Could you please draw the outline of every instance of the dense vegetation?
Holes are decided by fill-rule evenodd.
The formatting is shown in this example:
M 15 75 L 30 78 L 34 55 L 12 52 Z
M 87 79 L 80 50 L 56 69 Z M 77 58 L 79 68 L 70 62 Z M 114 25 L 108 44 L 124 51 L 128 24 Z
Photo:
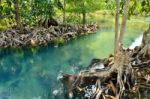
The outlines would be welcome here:
M 115 4 L 115 0 L 0 0 L 0 27 L 1 29 L 15 25 L 17 25 L 17 27 L 26 26 L 38 26 L 43 25 L 47 27 L 48 23 L 48 20 L 56 20 L 56 18 L 59 23 L 79 23 L 86 24 L 88 20 L 94 18 L 94 16 L 91 16 L 90 13 L 101 10 L 111 10 L 111 12 L 114 16 Z M 132 15 L 145 15 L 149 16 L 150 10 L 150 5 L 149 0 L 131 0 L 130 4 L 129 5 L 129 16 Z M 120 11 L 122 13 L 123 6 L 124 4 L 124 0 L 122 0 L 120 3 L 121 8 Z

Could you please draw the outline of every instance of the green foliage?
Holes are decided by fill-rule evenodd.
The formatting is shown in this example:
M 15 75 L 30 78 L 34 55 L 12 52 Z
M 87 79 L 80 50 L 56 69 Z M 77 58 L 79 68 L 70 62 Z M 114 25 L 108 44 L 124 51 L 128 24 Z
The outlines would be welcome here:
M 64 5 L 64 0 L 18 0 L 19 4 L 19 12 L 22 24 L 31 25 L 31 26 L 36 25 L 38 24 L 39 20 L 43 20 L 52 18 L 56 16 L 57 15 L 59 15 L 60 19 L 62 19 L 62 17 L 60 13 L 66 12 L 66 22 L 77 23 L 81 23 L 83 19 L 84 16 L 85 18 L 85 20 L 90 18 L 92 21 L 95 18 L 88 15 L 96 11 L 103 10 L 110 10 L 113 14 L 115 11 L 115 0 L 65 0 L 66 2 Z M 13 0 L 0 0 L 0 25 L 1 29 L 8 27 L 15 24 L 15 14 L 14 10 L 15 10 L 13 2 L 15 1 Z M 150 1 L 148 0 L 130 0 L 129 11 L 129 16 L 142 14 L 143 15 L 150 15 Z M 121 0 L 120 4 L 121 6 L 120 12 L 123 13 L 124 1 L 126 0 Z M 64 7 L 65 5 L 65 9 L 64 11 Z
M 71 12 L 76 13 L 82 13 L 84 11 L 87 13 L 96 11 L 101 9 L 101 7 L 102 9 L 104 5 L 102 4 L 105 3 L 101 1 L 103 0 L 68 0 L 67 11 L 73 13 Z
M 41 19 L 41 18 L 45 19 L 46 18 L 52 18 L 55 14 L 54 8 L 56 5 L 54 1 L 57 1 L 55 0 L 19 0 L 19 7 L 20 13 L 19 11 L 22 21 L 23 24 L 30 24 L 28 25 L 32 24 L 31 25 L 37 24 L 37 21 Z M 0 15 L 1 19 L 5 18 L 9 18 L 14 19 L 14 13 L 13 0 L 8 0 L 4 1 L 2 0 L 2 3 L 0 5 Z
M 0 31 L 5 29 L 7 27 L 5 27 L 1 25 L 0 26 Z
M 67 17 L 66 21 L 69 23 L 73 23 L 76 24 L 81 23 L 81 18 L 80 14 L 74 14 L 70 13 Z
M 105 0 L 105 2 L 100 4 L 103 5 L 105 9 L 110 10 L 115 10 L 115 0 Z
M 55 6 L 59 9 L 63 9 L 64 7 L 62 3 L 64 1 L 60 0 L 54 0 L 54 2 Z
M 0 5 L 0 15 L 1 19 L 3 18 L 7 18 L 5 17 L 10 18 L 12 17 L 12 15 L 13 8 L 11 0 L 7 0 L 5 1 L 1 1 L 2 3 Z
M 88 13 L 97 11 L 103 8 L 104 8 L 105 5 L 103 4 L 105 3 L 104 0 L 67 0 L 66 11 L 69 13 L 74 13 L 74 15 L 76 16 L 72 17 L 72 19 L 70 19 L 71 17 L 69 15 L 68 19 L 69 18 L 69 20 L 74 20 L 75 18 L 74 17 L 80 18 L 80 19 L 77 20 L 81 20 L 81 18 L 82 18 L 82 23 L 85 24 L 87 20 L 86 21 L 87 15 Z M 81 17 L 78 16 L 80 15 L 78 14 L 82 14 L 82 17 Z M 80 22 L 81 24 L 81 21 Z
M 43 17 L 41 16 L 46 17 L 47 17 L 51 18 L 54 14 L 54 9 L 53 2 L 50 0 L 32 0 L 32 2 L 31 6 L 32 4 L 31 9 L 31 14 L 32 12 L 33 16 L 37 17 L 40 16 Z
M 129 12 L 127 13 L 129 13 L 129 17 L 133 15 L 143 14 L 144 12 L 145 15 L 149 15 L 150 13 L 150 1 L 148 0 L 130 0 L 129 8 Z M 123 13 L 123 9 L 125 1 L 126 0 L 121 0 L 120 5 L 121 5 L 121 9 L 120 12 Z
M 141 3 L 141 7 L 142 7 L 141 11 L 147 13 L 145 14 L 150 14 L 150 1 L 148 0 L 143 0 Z

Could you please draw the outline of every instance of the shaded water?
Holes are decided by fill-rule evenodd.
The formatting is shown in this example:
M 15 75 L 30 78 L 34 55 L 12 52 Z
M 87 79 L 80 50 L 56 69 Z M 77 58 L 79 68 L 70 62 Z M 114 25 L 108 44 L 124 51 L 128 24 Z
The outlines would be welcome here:
M 1 49 L 0 54 L 0 99 L 54 99 L 54 98 L 53 94 L 58 93 L 56 89 L 61 90 L 61 85 L 57 78 L 60 72 L 69 73 L 74 73 L 78 72 L 81 68 L 85 67 L 90 63 L 91 59 L 96 58 L 102 58 L 106 57 L 112 52 L 114 40 L 113 41 L 114 35 L 113 30 L 102 30 L 95 34 L 94 34 L 82 37 L 76 38 L 62 45 L 57 48 L 51 46 L 47 46 L 38 48 L 33 48 L 11 49 L 4 49 L 6 50 Z M 131 38 L 124 39 L 131 43 L 132 41 L 135 37 L 130 37 Z M 127 46 L 130 43 L 126 43 Z

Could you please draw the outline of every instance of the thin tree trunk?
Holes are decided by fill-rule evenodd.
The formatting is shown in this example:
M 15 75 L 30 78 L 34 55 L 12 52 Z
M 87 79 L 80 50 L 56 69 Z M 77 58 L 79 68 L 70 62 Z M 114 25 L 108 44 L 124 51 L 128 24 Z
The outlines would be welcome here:
M 64 4 L 62 5 L 64 5 L 63 10 L 63 22 L 65 25 L 66 17 L 66 0 L 64 0 Z
M 82 5 L 81 3 L 82 9 L 82 24 L 85 25 L 86 23 L 86 13 L 84 1 L 82 0 Z
M 82 24 L 85 25 L 86 23 L 86 12 L 84 11 L 82 12 L 82 16 L 83 20 L 82 18 Z
M 119 42 L 118 41 L 119 45 L 119 49 L 121 46 L 121 45 L 123 38 L 126 28 L 126 21 L 128 16 L 129 4 L 130 0 L 125 0 L 124 13 L 122 20 L 121 29 L 120 29 Z
M 22 27 L 21 26 L 20 15 L 19 7 L 19 3 L 18 0 L 14 0 L 13 4 L 14 2 L 14 11 L 16 23 L 18 28 Z
M 116 54 L 118 49 L 120 48 L 118 48 L 119 46 L 118 42 L 119 32 L 118 34 L 119 30 L 119 19 L 120 5 L 120 0 L 116 0 L 116 9 L 115 22 L 115 43 L 114 50 L 114 54 Z

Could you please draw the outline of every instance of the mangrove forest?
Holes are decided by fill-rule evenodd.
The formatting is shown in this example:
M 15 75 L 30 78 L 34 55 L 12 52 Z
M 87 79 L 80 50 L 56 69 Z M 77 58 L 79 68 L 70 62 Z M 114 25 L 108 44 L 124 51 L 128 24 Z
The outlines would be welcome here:
M 0 0 L 0 99 L 150 99 L 150 0 Z

